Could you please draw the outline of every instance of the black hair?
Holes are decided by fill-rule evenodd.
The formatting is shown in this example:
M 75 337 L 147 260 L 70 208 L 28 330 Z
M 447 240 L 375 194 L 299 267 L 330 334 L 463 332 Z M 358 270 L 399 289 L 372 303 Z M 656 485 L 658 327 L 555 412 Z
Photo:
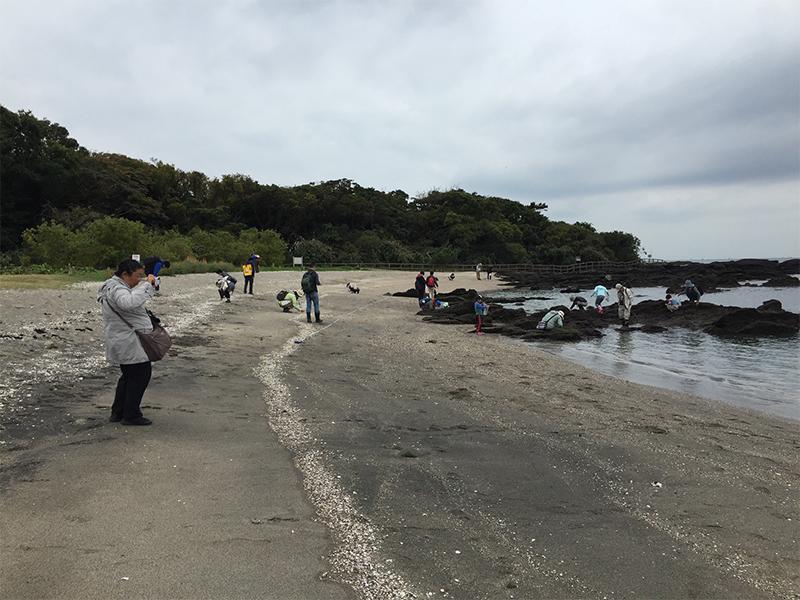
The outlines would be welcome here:
M 163 260 L 163 267 L 168 269 L 169 267 L 170 269 L 171 264 L 169 260 L 165 260 L 164 262 Z
M 138 261 L 131 259 L 126 259 L 119 263 L 117 270 L 114 274 L 115 276 L 120 277 L 124 274 L 131 274 L 140 269 L 144 269 L 144 266 Z
M 430 273 L 430 275 L 434 275 L 434 271 L 431 270 Z
M 218 269 L 217 271 L 216 269 L 216 274 L 222 275 L 223 273 L 224 272 L 220 269 Z

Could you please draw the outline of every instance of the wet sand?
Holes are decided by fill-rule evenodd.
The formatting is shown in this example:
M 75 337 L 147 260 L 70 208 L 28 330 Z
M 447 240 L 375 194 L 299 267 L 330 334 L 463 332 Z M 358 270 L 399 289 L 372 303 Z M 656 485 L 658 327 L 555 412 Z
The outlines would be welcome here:
M 798 594 L 798 424 L 689 396 L 616 380 L 500 336 L 470 334 L 471 328 L 425 324 L 416 314 L 416 300 L 382 295 L 411 287 L 413 273 L 321 273 L 323 325 L 306 325 L 304 315 L 279 313 L 271 292 L 300 280 L 297 274 L 264 273 L 257 276 L 255 298 L 236 297 L 232 305 L 214 303 L 213 277 L 191 276 L 168 279 L 154 309 L 177 322 L 176 354 L 154 367 L 155 378 L 144 400 L 156 425 L 136 430 L 105 423 L 116 372 L 94 364 L 99 317 L 89 289 L 2 295 L 0 334 L 14 331 L 16 315 L 45 312 L 37 339 L 0 338 L 0 357 L 6 361 L 3 418 L 2 597 L 231 597 L 676 598 L 780 598 Z M 78 363 L 36 369 L 48 351 Z M 67 341 L 46 336 L 73 309 L 80 321 L 55 330 Z M 460 274 L 443 288 L 476 286 L 474 275 Z M 362 294 L 350 295 L 343 285 L 354 280 Z M 91 331 L 73 331 L 86 314 Z

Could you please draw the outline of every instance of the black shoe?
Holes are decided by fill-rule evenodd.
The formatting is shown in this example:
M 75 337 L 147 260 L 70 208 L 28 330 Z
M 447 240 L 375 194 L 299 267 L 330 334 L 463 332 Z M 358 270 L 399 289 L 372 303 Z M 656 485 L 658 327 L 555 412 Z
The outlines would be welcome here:
M 151 425 L 152 421 L 147 418 L 142 416 L 131 420 L 125 419 L 121 421 L 123 425 L 132 426 L 144 426 Z
M 307 314 L 307 322 L 310 323 L 312 322 L 311 319 L 310 315 Z
M 321 316 L 320 318 L 320 313 L 316 313 L 315 316 L 315 320 L 317 323 L 321 323 L 322 321 Z
M 114 423 L 119 422 L 122 420 L 122 416 L 113 414 L 109 417 L 109 422 Z

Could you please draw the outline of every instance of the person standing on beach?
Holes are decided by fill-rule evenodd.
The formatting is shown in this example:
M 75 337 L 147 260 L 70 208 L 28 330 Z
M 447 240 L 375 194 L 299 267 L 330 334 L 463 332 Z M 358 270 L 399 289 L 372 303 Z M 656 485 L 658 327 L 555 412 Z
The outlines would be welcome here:
M 121 371 L 111 409 L 110 422 L 121 422 L 129 426 L 145 426 L 151 424 L 151 420 L 143 416 L 140 407 L 143 395 L 151 379 L 152 365 L 140 342 L 135 330 L 150 332 L 154 328 L 144 304 L 155 295 L 155 277 L 152 273 L 145 277 L 144 266 L 136 260 L 128 259 L 121 262 L 113 276 L 103 283 L 96 296 L 102 307 L 106 359 L 110 364 L 119 366 Z
M 425 294 L 426 282 L 424 271 L 420 271 L 416 277 L 415 282 L 415 290 L 417 294 L 418 302 L 422 302 L 421 301 Z
M 435 301 L 438 284 L 438 278 L 435 277 L 434 271 L 430 271 L 428 276 L 426 280 L 426 284 L 427 290 L 431 300 L 431 308 L 435 307 Z
M 242 267 L 243 275 L 245 280 L 243 293 L 248 294 L 248 284 L 249 286 L 249 294 L 253 296 L 253 291 L 254 277 L 257 272 L 259 272 L 260 255 L 254 253 L 247 260 Z
M 306 298 L 306 310 L 307 322 L 311 323 L 311 309 L 313 303 L 315 318 L 315 322 L 320 323 L 322 322 L 320 315 L 318 286 L 321 285 L 318 274 L 315 270 L 315 266 L 313 263 L 304 274 L 301 279 L 301 288 Z
M 604 311 L 602 305 L 609 294 L 608 289 L 604 286 L 602 284 L 598 284 L 594 289 L 591 295 L 596 297 L 595 301 L 596 311 L 602 315 Z
M 481 277 L 482 263 L 478 262 L 475 268 L 476 276 L 477 280 L 481 280 Z
M 631 289 L 624 286 L 620 283 L 617 283 L 615 287 L 618 294 L 618 315 L 622 322 L 623 329 L 628 327 L 631 314 L 632 300 L 633 295 Z
M 494 269 L 492 265 L 489 265 L 486 270 L 487 280 L 491 280 L 492 278 L 492 274 Z
M 483 321 L 483 317 L 488 314 L 488 305 L 484 302 L 482 297 L 478 296 L 474 304 L 474 308 L 476 316 L 476 335 L 483 335 L 482 329 Z

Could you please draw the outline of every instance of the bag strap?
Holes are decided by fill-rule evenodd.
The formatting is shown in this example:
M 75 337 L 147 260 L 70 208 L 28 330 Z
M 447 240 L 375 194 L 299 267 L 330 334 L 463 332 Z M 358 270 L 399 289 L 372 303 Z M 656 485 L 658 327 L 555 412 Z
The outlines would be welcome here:
M 132 329 L 135 331 L 136 330 L 134 326 L 130 323 L 115 309 L 114 308 L 111 303 L 106 296 L 104 299 L 108 307 L 127 325 Z

